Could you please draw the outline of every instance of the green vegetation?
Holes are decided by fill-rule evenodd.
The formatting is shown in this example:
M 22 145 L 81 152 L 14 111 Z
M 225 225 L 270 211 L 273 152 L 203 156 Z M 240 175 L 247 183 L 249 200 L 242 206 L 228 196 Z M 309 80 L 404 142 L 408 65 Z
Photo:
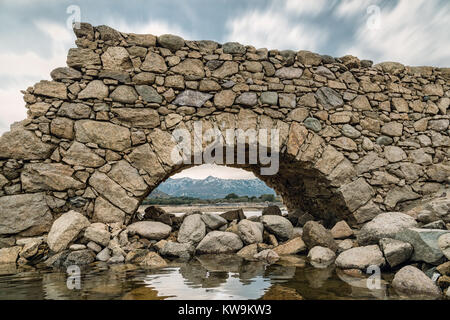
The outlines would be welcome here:
M 182 196 L 180 197 L 156 198 L 148 198 L 143 201 L 143 205 L 180 205 L 203 204 L 231 203 L 249 202 L 251 203 L 272 202 L 281 202 L 281 198 L 276 197 L 272 194 L 264 194 L 258 197 L 252 196 L 239 196 L 234 193 L 231 193 L 221 199 L 202 199 Z

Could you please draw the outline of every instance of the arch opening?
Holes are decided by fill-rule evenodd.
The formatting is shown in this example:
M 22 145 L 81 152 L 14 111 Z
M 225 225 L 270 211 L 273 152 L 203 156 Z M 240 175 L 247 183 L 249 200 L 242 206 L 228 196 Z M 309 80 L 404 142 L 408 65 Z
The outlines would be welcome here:
M 246 143 L 242 147 L 238 144 L 232 149 L 234 157 L 231 163 L 226 163 L 227 146 L 215 146 L 215 150 L 224 149 L 219 153 L 223 155 L 223 160 L 212 164 L 242 170 L 250 173 L 274 191 L 281 199 L 286 208 L 291 221 L 296 225 L 299 218 L 306 214 L 311 215 L 314 219 L 323 221 L 326 226 L 332 226 L 338 221 L 343 219 L 354 222 L 349 216 L 349 212 L 344 200 L 338 190 L 338 185 L 333 185 L 333 181 L 310 162 L 301 160 L 287 153 L 285 147 L 282 152 L 271 153 L 271 148 L 267 148 L 267 154 L 272 157 L 272 160 L 277 162 L 275 171 L 270 171 L 270 174 L 263 174 L 263 169 L 274 165 L 260 162 L 258 157 L 252 157 L 251 153 L 260 148 L 260 144 L 253 145 Z M 159 178 L 152 187 L 148 188 L 140 203 L 150 195 L 161 184 L 170 178 L 190 169 L 207 164 L 212 162 L 193 163 L 198 155 L 193 154 L 188 161 L 184 156 L 185 163 L 172 163 L 172 165 L 164 166 L 165 174 Z M 206 146 L 202 151 L 202 156 L 196 159 L 205 159 L 205 153 L 211 155 L 211 151 Z M 238 163 L 239 148 L 244 152 L 245 158 Z

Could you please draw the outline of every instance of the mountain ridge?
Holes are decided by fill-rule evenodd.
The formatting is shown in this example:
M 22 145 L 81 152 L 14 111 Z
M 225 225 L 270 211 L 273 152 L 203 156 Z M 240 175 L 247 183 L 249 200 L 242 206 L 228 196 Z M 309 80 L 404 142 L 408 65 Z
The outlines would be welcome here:
M 211 176 L 204 179 L 195 179 L 188 177 L 179 178 L 175 179 L 171 178 L 160 184 L 152 193 L 149 197 L 152 197 L 153 192 L 162 192 L 170 196 L 177 197 L 183 196 L 204 199 L 214 199 L 223 198 L 230 193 L 234 193 L 240 196 L 255 196 L 257 197 L 263 194 L 275 194 L 274 190 L 267 186 L 265 183 L 258 179 L 223 179 Z

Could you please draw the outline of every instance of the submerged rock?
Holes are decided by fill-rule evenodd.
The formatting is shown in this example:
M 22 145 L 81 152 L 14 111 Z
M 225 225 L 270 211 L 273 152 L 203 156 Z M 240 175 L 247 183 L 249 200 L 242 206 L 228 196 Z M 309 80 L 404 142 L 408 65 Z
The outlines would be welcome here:
M 167 241 L 162 247 L 160 251 L 158 252 L 163 256 L 174 257 L 178 258 L 187 259 L 191 258 L 194 254 L 195 250 L 195 247 L 190 243 L 181 243 L 169 241 Z
M 95 261 L 95 255 L 91 250 L 87 249 L 83 250 L 73 251 L 69 253 L 64 263 L 64 266 L 78 265 L 86 265 L 91 263 Z
M 253 261 L 256 260 L 254 257 L 258 252 L 258 244 L 254 243 L 254 244 L 247 245 L 237 252 L 237 255 L 247 260 Z
M 280 259 L 279 255 L 274 251 L 270 249 L 266 249 L 254 255 L 254 258 L 257 260 L 265 262 L 270 264 L 274 263 Z
M 276 284 L 270 287 L 261 298 L 261 300 L 303 300 L 303 298 L 295 289 L 291 288 L 290 288 Z
M 323 247 L 319 246 L 314 246 L 309 252 L 307 257 L 310 263 L 313 267 L 320 268 L 325 268 L 327 267 L 334 262 L 336 256 L 334 252 L 328 248 Z
M 148 253 L 140 264 L 141 265 L 150 268 L 160 268 L 165 267 L 167 266 L 167 262 L 160 256 L 155 252 L 148 252 Z

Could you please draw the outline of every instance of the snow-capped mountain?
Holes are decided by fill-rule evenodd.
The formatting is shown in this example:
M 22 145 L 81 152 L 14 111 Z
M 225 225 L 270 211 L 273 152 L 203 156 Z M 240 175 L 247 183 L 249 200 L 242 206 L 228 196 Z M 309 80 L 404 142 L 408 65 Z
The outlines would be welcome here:
M 275 194 L 275 192 L 259 179 L 222 179 L 210 176 L 205 179 L 194 179 L 186 177 L 184 178 L 173 179 L 169 178 L 158 186 L 154 191 L 162 192 L 171 196 L 185 196 L 206 199 L 211 199 L 222 198 L 231 193 L 234 193 L 240 196 L 259 196 L 263 194 Z

